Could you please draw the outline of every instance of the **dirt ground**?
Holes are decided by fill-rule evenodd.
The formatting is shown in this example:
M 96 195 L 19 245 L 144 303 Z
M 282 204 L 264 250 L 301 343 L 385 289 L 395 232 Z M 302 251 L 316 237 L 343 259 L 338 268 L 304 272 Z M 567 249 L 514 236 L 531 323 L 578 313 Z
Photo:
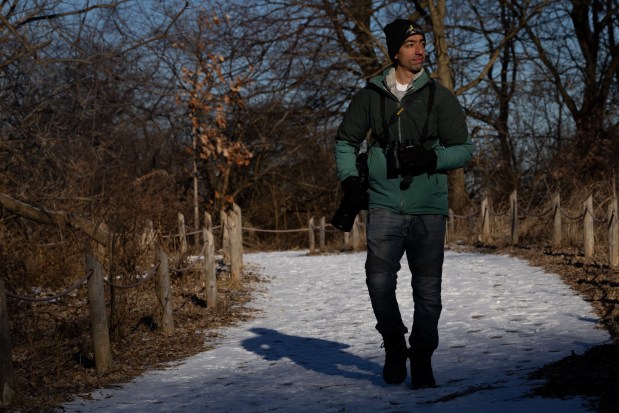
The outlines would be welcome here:
M 54 305 L 21 304 L 19 316 L 14 322 L 19 323 L 19 334 L 13 338 L 14 371 L 18 393 L 11 407 L 0 410 L 9 413 L 48 412 L 78 395 L 86 398 L 93 389 L 113 386 L 126 382 L 150 369 L 160 368 L 212 347 L 217 336 L 214 331 L 223 326 L 236 324 L 250 319 L 254 314 L 247 306 L 255 289 L 265 287 L 265 277 L 248 271 L 243 275 L 242 285 L 236 287 L 231 284 L 225 267 L 219 266 L 219 301 L 216 309 L 210 308 L 202 298 L 203 294 L 194 287 L 197 274 L 185 273 L 173 277 L 174 290 L 179 292 L 174 304 L 175 335 L 167 337 L 158 332 L 154 315 L 155 299 L 147 286 L 116 296 L 119 317 L 111 320 L 113 365 L 110 371 L 101 374 L 96 371 L 91 351 L 88 311 L 84 309 L 84 298 L 77 295 L 64 298 Z M 619 336 L 619 272 L 594 259 L 586 259 L 576 252 L 556 254 L 542 248 L 524 248 L 514 247 L 499 249 L 480 246 L 455 246 L 451 249 L 514 255 L 561 276 L 564 281 L 591 303 L 603 322 L 602 328 L 608 329 L 615 339 L 615 344 L 597 347 L 580 356 L 573 355 L 543 368 L 531 375 L 532 379 L 543 379 L 545 384 L 534 390 L 536 394 L 552 397 L 584 396 L 591 400 L 592 411 L 606 412 L 618 412 L 619 390 L 619 348 L 616 343 Z

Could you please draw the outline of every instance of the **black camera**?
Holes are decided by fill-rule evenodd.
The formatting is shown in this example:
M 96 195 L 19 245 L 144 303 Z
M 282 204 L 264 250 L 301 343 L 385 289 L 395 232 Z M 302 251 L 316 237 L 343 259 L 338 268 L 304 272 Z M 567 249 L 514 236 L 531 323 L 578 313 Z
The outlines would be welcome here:
M 419 150 L 419 144 L 410 139 L 403 142 L 396 141 L 388 148 L 387 155 L 387 175 L 388 179 L 393 179 L 401 176 L 403 179 L 400 184 L 400 190 L 406 190 L 410 185 L 412 180 L 413 170 L 411 163 L 408 159 L 413 151 Z
M 330 223 L 337 229 L 344 232 L 350 232 L 354 224 L 355 219 L 360 210 L 366 210 L 368 207 L 369 196 L 368 191 L 369 185 L 368 176 L 367 153 L 359 153 L 356 160 L 356 164 L 358 172 L 358 177 L 350 177 L 343 181 L 342 185 L 344 192 L 344 196 Z
M 413 151 L 419 150 L 419 144 L 412 140 L 407 140 L 403 142 L 396 141 L 393 146 L 394 148 L 392 156 L 393 156 L 393 166 L 396 171 L 403 175 L 411 168 L 410 162 L 407 161 L 408 156 L 407 155 Z

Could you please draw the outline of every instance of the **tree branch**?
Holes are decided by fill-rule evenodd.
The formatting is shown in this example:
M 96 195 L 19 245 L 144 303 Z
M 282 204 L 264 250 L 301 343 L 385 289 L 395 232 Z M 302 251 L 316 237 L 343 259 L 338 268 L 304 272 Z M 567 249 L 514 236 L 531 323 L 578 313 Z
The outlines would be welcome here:
M 95 5 L 88 7 L 76 10 L 69 11 L 61 13 L 43 14 L 44 15 L 32 16 L 27 18 L 21 22 L 17 23 L 16 28 L 17 28 L 35 21 L 48 20 L 75 15 L 84 14 L 96 9 L 114 9 L 119 5 L 127 2 L 129 0 L 122 0 L 107 4 Z
M 9 211 L 23 218 L 43 224 L 50 225 L 66 225 L 82 232 L 101 245 L 108 246 L 111 239 L 111 234 L 101 227 L 83 218 L 72 216 L 68 213 L 43 210 L 19 201 L 4 194 L 0 194 L 0 204 Z

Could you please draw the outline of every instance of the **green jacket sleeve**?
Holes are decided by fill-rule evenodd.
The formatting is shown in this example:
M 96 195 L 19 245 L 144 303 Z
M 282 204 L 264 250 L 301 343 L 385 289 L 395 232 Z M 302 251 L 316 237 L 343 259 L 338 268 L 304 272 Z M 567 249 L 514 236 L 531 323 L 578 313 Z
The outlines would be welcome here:
M 464 113 L 457 99 L 449 90 L 442 88 L 439 103 L 437 120 L 439 140 L 440 145 L 434 148 L 437 154 L 437 170 L 449 170 L 461 168 L 467 164 L 473 157 L 474 147 L 469 135 Z
M 353 98 L 346 111 L 342 122 L 337 131 L 335 141 L 335 157 L 338 179 L 341 181 L 350 176 L 357 176 L 358 172 L 356 166 L 356 158 L 360 145 L 364 140 L 370 127 L 370 120 L 369 90 L 366 88 L 359 91 Z

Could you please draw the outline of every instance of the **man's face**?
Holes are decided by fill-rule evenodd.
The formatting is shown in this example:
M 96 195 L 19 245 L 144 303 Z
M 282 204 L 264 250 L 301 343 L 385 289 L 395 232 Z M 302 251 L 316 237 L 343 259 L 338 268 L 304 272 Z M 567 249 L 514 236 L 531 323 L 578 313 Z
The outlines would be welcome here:
M 425 47 L 425 42 L 423 36 L 419 34 L 414 34 L 406 39 L 396 55 L 397 63 L 404 68 L 415 73 L 419 72 L 422 68 L 425 61 L 426 54 Z

